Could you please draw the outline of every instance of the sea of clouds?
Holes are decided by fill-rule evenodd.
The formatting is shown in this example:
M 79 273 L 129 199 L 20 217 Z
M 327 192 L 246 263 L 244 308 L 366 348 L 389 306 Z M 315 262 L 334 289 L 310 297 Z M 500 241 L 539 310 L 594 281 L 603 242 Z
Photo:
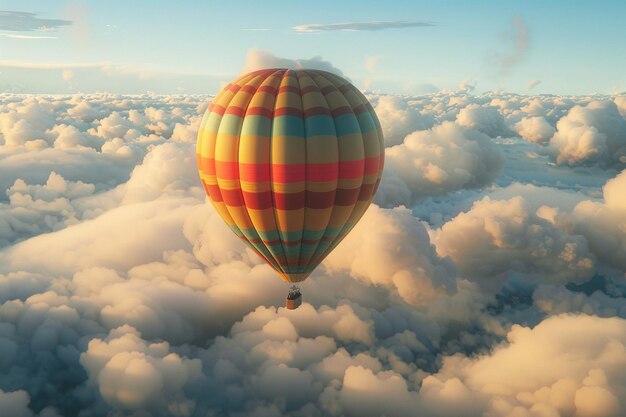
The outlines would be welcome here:
M 615 417 L 626 413 L 626 96 L 524 96 L 502 93 L 472 95 L 461 90 L 412 97 L 368 94 L 383 126 L 387 146 L 385 171 L 375 202 L 355 229 L 302 286 L 305 303 L 293 312 L 281 307 L 287 286 L 225 227 L 205 197 L 195 169 L 195 134 L 210 96 L 38 95 L 0 94 L 0 414 L 13 417 L 275 416 L 540 417 Z

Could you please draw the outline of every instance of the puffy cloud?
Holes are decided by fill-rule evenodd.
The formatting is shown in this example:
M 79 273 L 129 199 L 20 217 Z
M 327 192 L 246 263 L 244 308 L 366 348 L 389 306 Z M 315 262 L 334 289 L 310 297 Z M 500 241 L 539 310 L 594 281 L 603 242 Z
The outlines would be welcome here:
M 404 205 L 410 206 L 423 197 L 443 194 L 462 188 L 472 188 L 484 186 L 493 181 L 500 171 L 504 161 L 501 151 L 489 137 L 482 133 L 462 127 L 452 122 L 445 122 L 428 130 L 415 132 L 406 137 L 402 144 L 386 149 L 385 170 L 375 201 L 384 206 Z
M 330 270 L 347 270 L 353 277 L 378 285 L 394 288 L 402 299 L 413 305 L 422 306 L 430 304 L 433 299 L 453 290 L 455 286 L 454 269 L 449 262 L 437 256 L 424 226 L 405 208 L 396 208 L 388 210 L 372 206 L 353 230 L 328 258 L 323 264 Z
M 579 165 L 596 165 L 608 167 L 622 167 L 626 165 L 626 120 L 621 116 L 615 103 L 611 101 L 606 100 L 591 102 L 585 106 L 575 106 L 562 118 L 557 122 L 557 130 L 550 142 L 551 153 L 558 164 Z
M 483 106 L 475 104 L 471 104 L 461 109 L 457 116 L 456 120 L 459 125 L 475 129 L 491 137 L 505 136 L 509 134 L 510 132 L 506 126 L 503 118 L 497 108 L 490 106 Z
M 535 116 L 533 117 L 525 117 L 516 124 L 515 123 L 514 128 L 521 137 L 529 142 L 545 144 L 551 139 L 556 130 L 541 116 Z
M 58 230 L 71 224 L 78 223 L 87 211 L 86 207 L 81 207 L 80 201 L 94 193 L 95 185 L 77 181 L 67 181 L 53 170 L 44 185 L 30 185 L 19 178 L 7 191 L 10 202 L 9 204 L 0 204 L 0 247 L 17 240 L 54 230 Z
M 557 316 L 545 320 L 534 328 L 514 326 L 507 335 L 508 343 L 496 348 L 493 353 L 473 358 L 457 355 L 444 358 L 442 367 L 437 373 L 423 377 L 420 390 L 414 388 L 398 373 L 390 371 L 377 372 L 357 365 L 346 370 L 341 388 L 330 387 L 325 393 L 333 408 L 340 410 L 346 415 L 373 416 L 387 414 L 402 416 L 449 416 L 461 414 L 471 416 L 493 416 L 532 415 L 550 416 L 567 415 L 594 416 L 616 416 L 624 411 L 623 397 L 626 386 L 622 373 L 615 370 L 623 368 L 626 363 L 624 331 L 625 320 L 614 318 L 607 319 L 588 316 Z
M 5 392 L 0 389 L 0 409 L 7 415 L 18 417 L 31 417 L 35 414 L 27 407 L 30 400 L 28 393 L 22 390 L 11 392 Z
M 548 211 L 549 218 L 560 227 L 572 233 L 581 234 L 588 240 L 590 249 L 595 253 L 598 258 L 610 265 L 621 270 L 626 270 L 626 170 L 607 182 L 603 188 L 604 202 L 586 200 L 579 203 L 571 213 L 555 211 Z
M 245 73 L 261 69 L 272 68 L 305 69 L 313 69 L 322 70 L 343 76 L 343 73 L 329 62 L 324 60 L 319 56 L 308 59 L 292 59 L 277 57 L 268 51 L 256 49 L 250 49 L 247 54 L 245 64 L 242 73 Z
M 385 146 L 388 147 L 395 145 L 402 144 L 407 135 L 417 130 L 424 130 L 432 127 L 432 120 L 422 115 L 416 108 L 409 105 L 406 100 L 396 96 L 379 96 L 375 106 L 375 110 L 381 124 L 385 141 Z
M 521 197 L 515 197 L 509 200 L 494 201 L 487 197 L 473 205 L 472 209 L 466 213 L 461 213 L 436 232 L 434 241 L 439 255 L 451 257 L 463 275 L 488 287 L 498 286 L 501 282 L 513 273 L 523 274 L 531 279 L 539 279 L 544 282 L 579 282 L 588 279 L 593 274 L 595 257 L 589 252 L 586 239 L 565 233 L 531 210 L 527 202 Z
M 179 393 L 183 387 L 198 378 L 201 374 L 202 365 L 200 359 L 188 359 L 170 351 L 168 342 L 146 343 L 135 329 L 129 326 L 124 326 L 111 331 L 106 339 L 94 339 L 90 341 L 86 351 L 80 357 L 81 364 L 86 368 L 91 382 L 97 385 L 100 393 L 106 402 L 121 409 L 159 408 L 170 408 L 181 400 L 173 395 Z M 193 411 L 193 402 L 189 411 Z

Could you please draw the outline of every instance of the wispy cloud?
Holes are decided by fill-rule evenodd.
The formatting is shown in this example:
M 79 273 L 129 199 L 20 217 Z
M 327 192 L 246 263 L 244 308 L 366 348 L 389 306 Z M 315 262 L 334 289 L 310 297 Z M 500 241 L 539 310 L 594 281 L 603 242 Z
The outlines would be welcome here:
M 542 82 L 540 79 L 533 79 L 528 83 L 527 88 L 527 90 L 531 90 Z
M 415 27 L 435 26 L 435 23 L 423 21 L 397 20 L 391 21 L 381 21 L 359 22 L 348 22 L 324 24 L 307 24 L 295 26 L 292 29 L 297 32 L 304 33 L 311 33 L 327 31 L 375 31 L 389 29 L 397 29 Z
M 57 39 L 57 37 L 51 36 L 35 36 L 27 35 L 7 34 L 0 34 L 0 36 L 13 39 Z
M 497 70 L 497 76 L 502 77 L 507 76 L 517 65 L 521 63 L 528 53 L 529 49 L 529 28 L 525 20 L 522 16 L 516 16 L 512 21 L 511 26 L 508 31 L 500 34 L 501 43 L 500 44 L 500 50 L 493 52 L 489 58 L 489 63 L 493 68 Z
M 72 21 L 59 19 L 52 19 L 38 18 L 35 13 L 16 11 L 0 11 L 0 30 L 15 31 L 24 31 L 47 30 L 63 26 L 67 26 L 72 24 Z

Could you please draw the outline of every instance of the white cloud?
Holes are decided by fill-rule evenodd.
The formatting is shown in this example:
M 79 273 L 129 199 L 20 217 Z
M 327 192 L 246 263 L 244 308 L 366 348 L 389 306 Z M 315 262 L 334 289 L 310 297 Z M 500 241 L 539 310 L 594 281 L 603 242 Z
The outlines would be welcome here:
M 550 214 L 551 219 L 560 227 L 572 233 L 581 234 L 588 240 L 590 249 L 603 261 L 619 270 L 626 270 L 626 169 L 616 177 L 608 181 L 603 188 L 604 202 L 599 202 L 587 200 L 580 202 L 571 213 L 561 213 L 557 211 Z
M 546 144 L 555 133 L 556 129 L 546 121 L 544 117 L 540 116 L 535 116 L 533 117 L 525 117 L 516 124 L 515 123 L 514 128 L 521 137 L 529 142 Z
M 71 25 L 73 23 L 68 20 L 57 19 L 39 18 L 36 13 L 32 13 L 19 11 L 0 11 L 0 30 L 17 31 L 30 31 L 54 28 Z
M 327 71 L 342 76 L 342 72 L 328 61 L 324 61 L 321 56 L 317 56 L 310 59 L 292 59 L 279 57 L 274 55 L 269 51 L 256 49 L 249 49 L 246 57 L 246 61 L 242 73 L 245 73 L 261 69 L 272 68 L 305 69 L 314 69 Z
M 487 288 L 498 290 L 501 283 L 513 273 L 523 274 L 532 280 L 539 280 L 543 282 L 580 282 L 590 278 L 594 271 L 594 256 L 590 254 L 586 240 L 580 237 L 566 234 L 532 211 L 527 202 L 521 197 L 515 197 L 509 200 L 493 201 L 487 197 L 475 203 L 470 211 L 460 214 L 442 227 L 436 234 L 434 239 L 439 255 L 452 257 L 461 274 L 480 283 Z
M 428 130 L 415 132 L 407 136 L 403 143 L 386 149 L 385 169 L 376 200 L 382 206 L 412 205 L 422 197 L 439 195 L 462 188 L 472 188 L 488 185 L 499 173 L 503 163 L 503 157 L 501 152 L 488 136 L 472 129 L 468 129 L 452 122 L 445 122 Z
M 398 20 L 394 20 L 390 21 L 353 22 L 351 22 L 324 24 L 309 24 L 294 26 L 292 30 L 302 33 L 311 33 L 327 31 L 376 31 L 380 30 L 405 28 L 434 26 L 434 23 L 422 21 Z
M 626 166 L 626 121 L 620 114 L 614 102 L 606 100 L 591 102 L 585 106 L 575 106 L 556 124 L 557 130 L 550 142 L 550 151 L 558 164 L 579 165 L 592 165 L 620 167 Z

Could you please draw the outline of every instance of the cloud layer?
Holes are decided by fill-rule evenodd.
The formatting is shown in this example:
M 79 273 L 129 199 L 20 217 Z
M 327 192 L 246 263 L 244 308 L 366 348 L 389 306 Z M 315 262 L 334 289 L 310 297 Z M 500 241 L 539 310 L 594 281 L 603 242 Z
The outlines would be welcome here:
M 624 97 L 528 97 L 504 94 L 473 96 L 467 90 L 412 97 L 369 95 L 387 137 L 386 168 L 376 200 L 358 225 L 302 286 L 306 302 L 294 312 L 280 307 L 286 288 L 270 269 L 229 230 L 207 201 L 194 169 L 195 134 L 210 97 L 102 94 L 49 96 L 0 95 L 0 408 L 13 416 L 45 417 L 105 415 L 124 416 L 441 416 L 619 416 L 626 413 L 626 286 L 624 279 L 626 252 L 626 172 L 619 157 L 624 117 Z M 584 136 L 608 157 L 579 151 Z

